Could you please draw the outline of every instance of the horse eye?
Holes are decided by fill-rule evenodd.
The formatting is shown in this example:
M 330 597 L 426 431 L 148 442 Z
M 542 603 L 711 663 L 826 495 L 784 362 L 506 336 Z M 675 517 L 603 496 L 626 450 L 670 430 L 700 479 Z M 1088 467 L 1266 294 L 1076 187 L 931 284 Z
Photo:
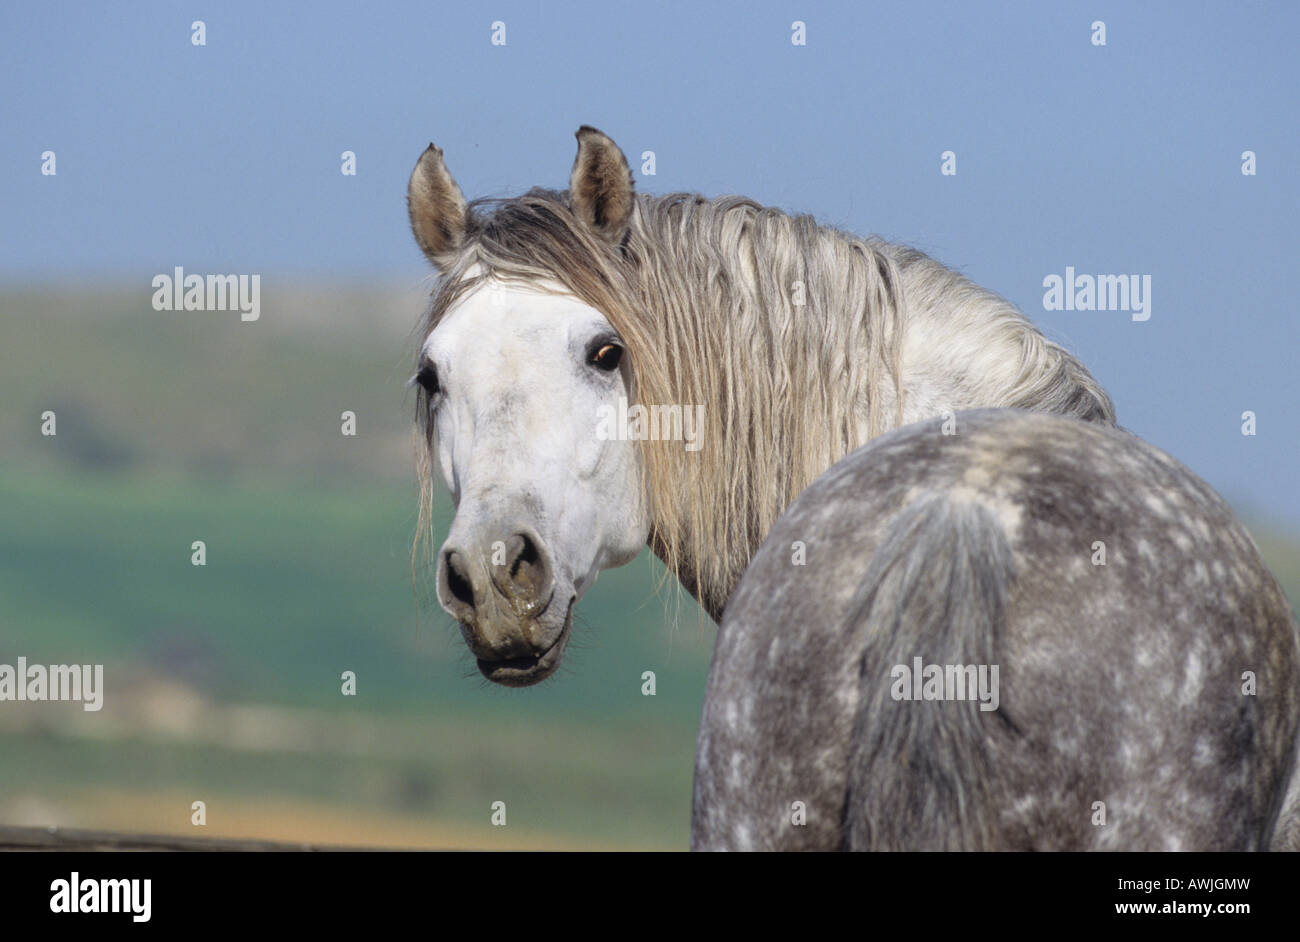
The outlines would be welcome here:
M 416 375 L 415 382 L 422 387 L 429 396 L 435 396 L 440 390 L 440 386 L 436 370 L 431 364 L 425 364 L 420 369 Z
M 617 344 L 607 343 L 598 347 L 590 356 L 589 361 L 595 367 L 605 372 L 611 372 L 618 368 L 623 352 L 623 348 Z

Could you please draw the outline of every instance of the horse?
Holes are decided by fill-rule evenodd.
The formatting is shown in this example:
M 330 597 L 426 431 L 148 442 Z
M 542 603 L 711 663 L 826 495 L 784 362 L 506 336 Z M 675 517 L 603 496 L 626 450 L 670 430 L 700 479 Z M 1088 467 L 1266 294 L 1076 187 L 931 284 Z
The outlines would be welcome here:
M 933 850 L 1294 850 L 1300 842 L 1300 771 L 1296 770 L 1300 703 L 1300 625 L 1249 535 L 1215 491 L 1176 460 L 1125 431 L 1059 415 L 987 408 L 914 424 L 876 438 L 825 472 L 791 504 L 772 529 L 727 604 L 711 665 L 697 754 L 692 833 L 694 849 Z
M 406 200 L 415 241 L 440 276 L 421 325 L 414 377 L 421 489 L 418 545 L 431 546 L 430 510 L 435 466 L 449 487 L 456 514 L 436 557 L 435 590 L 488 681 L 513 687 L 538 683 L 556 671 L 570 637 L 573 608 L 602 570 L 627 563 L 647 545 L 716 622 L 741 576 L 782 510 L 823 471 L 873 437 L 918 420 L 983 406 L 1047 411 L 1106 426 L 1116 422 L 1112 401 L 1079 360 L 1043 335 L 1010 303 L 915 249 L 851 235 L 740 197 L 637 194 L 625 155 L 606 134 L 583 125 L 567 191 L 535 188 L 515 198 L 467 202 L 436 145 L 429 144 L 410 175 Z

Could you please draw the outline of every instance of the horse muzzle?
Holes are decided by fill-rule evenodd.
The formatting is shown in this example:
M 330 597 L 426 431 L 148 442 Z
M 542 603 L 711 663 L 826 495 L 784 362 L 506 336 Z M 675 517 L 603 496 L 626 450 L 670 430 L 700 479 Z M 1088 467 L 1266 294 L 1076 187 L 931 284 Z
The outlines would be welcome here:
M 573 598 L 566 607 L 563 620 L 558 631 L 529 631 L 530 634 L 543 636 L 554 634 L 553 640 L 540 646 L 533 645 L 528 653 L 510 657 L 480 657 L 476 645 L 471 639 L 476 636 L 475 629 L 462 625 L 462 633 L 476 657 L 477 667 L 486 679 L 505 686 L 520 687 L 536 684 L 550 676 L 559 666 L 571 632 Z
M 462 634 L 484 677 L 505 686 L 525 686 L 545 680 L 559 666 L 570 632 L 575 595 L 559 596 L 549 551 L 539 536 L 530 530 L 521 530 L 507 536 L 471 541 L 453 533 L 439 553 L 437 593 L 441 606 L 460 623 Z

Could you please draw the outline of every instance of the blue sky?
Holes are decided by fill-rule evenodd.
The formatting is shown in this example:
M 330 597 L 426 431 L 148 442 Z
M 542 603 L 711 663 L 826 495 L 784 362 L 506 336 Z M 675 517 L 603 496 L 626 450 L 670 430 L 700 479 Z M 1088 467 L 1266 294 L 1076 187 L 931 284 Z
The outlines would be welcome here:
M 0 16 L 3 147 L 0 151 L 0 282 L 101 279 L 142 283 L 180 263 L 193 271 L 260 272 L 266 287 L 278 277 L 416 281 L 428 271 L 406 228 L 404 190 L 409 169 L 430 139 L 439 144 L 467 196 L 508 195 L 537 184 L 564 186 L 582 122 L 608 132 L 633 160 L 653 149 L 658 175 L 637 178 L 644 191 L 737 192 L 850 229 L 916 245 L 1020 305 L 1048 334 L 1076 351 L 1112 393 L 1124 424 L 1192 466 L 1238 505 L 1300 525 L 1300 386 L 1296 366 L 1300 337 L 1293 296 L 1300 205 L 1297 40 L 1300 10 L 1296 4 L 1097 3 L 605 3 L 7 4 Z M 1153 317 L 1137 324 L 1122 312 L 1043 311 L 1043 278 L 1070 265 L 1080 272 L 1150 274 Z M 40 176 L 40 154 L 56 151 L 58 176 Z M 190 22 L 206 21 L 207 46 L 190 45 Z M 358 176 L 338 172 L 343 150 L 357 153 Z M 1258 435 L 1239 434 L 1244 410 L 1258 413 Z M 955 178 L 938 172 L 944 150 L 958 154 Z M 1239 172 L 1244 149 L 1257 153 L 1257 176 Z M 1090 44 L 1092 21 L 1106 22 L 1107 46 Z M 807 23 L 807 46 L 789 42 L 794 20 Z M 506 22 L 506 46 L 489 43 L 494 20 Z

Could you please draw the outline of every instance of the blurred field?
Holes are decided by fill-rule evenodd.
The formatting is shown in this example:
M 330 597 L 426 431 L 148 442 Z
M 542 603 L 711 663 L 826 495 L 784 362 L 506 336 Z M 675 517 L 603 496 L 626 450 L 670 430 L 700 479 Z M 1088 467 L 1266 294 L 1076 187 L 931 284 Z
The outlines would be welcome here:
M 410 574 L 416 498 L 409 432 L 407 332 L 421 309 L 419 287 L 407 292 L 328 292 L 264 299 L 262 321 L 247 324 L 218 313 L 153 313 L 146 293 L 5 295 L 0 364 L 0 663 L 105 662 L 106 706 L 97 714 L 69 705 L 4 704 L 0 714 L 0 823 L 122 828 L 188 834 L 191 801 L 209 803 L 208 834 L 333 842 L 472 847 L 686 847 L 694 740 L 713 631 L 689 602 L 655 590 L 658 564 L 647 557 L 603 577 L 582 606 L 565 668 L 546 685 L 518 692 L 482 681 L 455 629 Z M 39 435 L 39 415 L 48 408 L 58 413 L 58 436 Z M 358 413 L 358 437 L 340 435 L 341 411 Z M 489 826 L 490 805 L 507 802 L 507 828 Z M 357 673 L 358 697 L 340 695 L 340 674 Z M 190 544 L 206 541 L 207 566 L 190 565 Z M 640 695 L 645 670 L 657 672 L 657 697 Z
M 421 310 L 422 287 L 265 290 L 262 320 L 245 325 L 228 313 L 154 313 L 147 287 L 109 291 L 65 289 L 0 294 L 0 663 L 105 663 L 106 706 L 96 714 L 71 704 L 0 704 L 0 822 L 192 834 L 190 803 L 207 802 L 209 836 L 424 847 L 683 848 L 687 846 L 694 739 L 714 630 L 688 601 L 654 589 L 661 570 L 649 557 L 603 576 L 583 604 L 565 668 L 541 687 L 512 692 L 481 681 L 457 633 L 410 575 L 416 499 L 409 430 L 410 328 Z M 1293 601 L 1300 597 L 1300 550 L 1293 536 L 1256 527 L 1256 537 Z M 340 435 L 341 411 L 358 413 L 358 437 Z M 506 801 L 508 827 L 489 826 L 490 805 Z M 358 697 L 340 696 L 340 673 L 357 673 Z M 39 435 L 40 414 L 57 412 L 57 437 Z M 207 542 L 207 566 L 190 565 L 192 541 Z M 657 697 L 640 695 L 645 670 L 657 672 Z

